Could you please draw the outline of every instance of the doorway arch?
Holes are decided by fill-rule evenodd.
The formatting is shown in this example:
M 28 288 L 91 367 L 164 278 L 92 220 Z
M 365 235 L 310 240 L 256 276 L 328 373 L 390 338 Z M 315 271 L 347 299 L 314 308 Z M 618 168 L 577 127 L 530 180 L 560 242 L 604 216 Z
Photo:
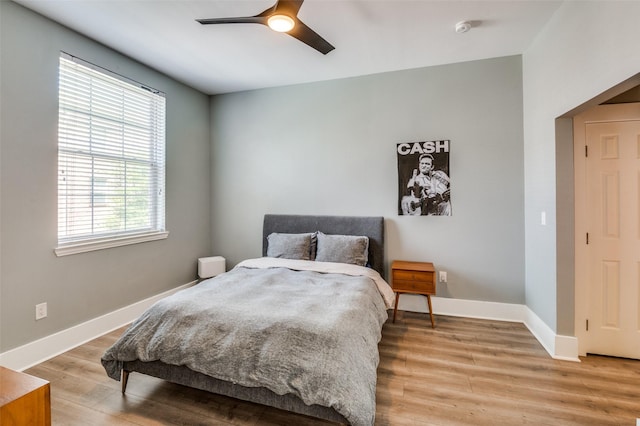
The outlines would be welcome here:
M 584 326 L 576 316 L 580 311 L 575 308 L 584 302 L 583 288 L 577 288 L 576 277 L 576 254 L 575 205 L 574 201 L 575 195 L 573 117 L 603 103 L 640 101 L 635 97 L 640 97 L 640 73 L 622 82 L 556 118 L 555 128 L 556 216 L 556 302 L 557 335 L 577 336 L 577 327 Z

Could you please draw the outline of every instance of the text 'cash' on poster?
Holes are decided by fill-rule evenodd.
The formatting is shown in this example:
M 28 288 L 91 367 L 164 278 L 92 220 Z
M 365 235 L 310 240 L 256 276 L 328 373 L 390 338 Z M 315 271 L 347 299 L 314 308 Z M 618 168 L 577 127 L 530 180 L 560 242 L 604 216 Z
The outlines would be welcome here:
M 450 140 L 431 141 L 402 143 L 397 144 L 398 180 L 399 195 L 398 200 L 398 215 L 420 215 L 451 216 L 452 212 L 451 204 L 449 158 Z

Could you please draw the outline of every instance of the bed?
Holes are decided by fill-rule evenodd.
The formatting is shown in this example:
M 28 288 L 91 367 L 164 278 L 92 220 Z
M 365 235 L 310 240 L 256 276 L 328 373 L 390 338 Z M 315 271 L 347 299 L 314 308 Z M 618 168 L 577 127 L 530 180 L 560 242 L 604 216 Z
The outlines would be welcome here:
M 203 390 L 339 423 L 358 425 L 372 425 L 375 417 L 376 370 L 379 358 L 377 345 L 381 337 L 381 330 L 394 299 L 393 291 L 384 280 L 384 219 L 379 217 L 264 215 L 262 258 L 244 260 L 230 271 L 159 301 L 130 326 L 115 344 L 105 352 L 101 360 L 108 376 L 121 381 L 124 394 L 130 373 L 137 372 Z M 357 247 L 351 253 L 361 254 L 362 237 L 366 237 L 364 257 L 349 258 L 347 263 L 335 262 L 334 255 L 345 247 Z M 291 241 L 304 241 L 309 241 L 309 257 L 295 258 L 308 247 Z

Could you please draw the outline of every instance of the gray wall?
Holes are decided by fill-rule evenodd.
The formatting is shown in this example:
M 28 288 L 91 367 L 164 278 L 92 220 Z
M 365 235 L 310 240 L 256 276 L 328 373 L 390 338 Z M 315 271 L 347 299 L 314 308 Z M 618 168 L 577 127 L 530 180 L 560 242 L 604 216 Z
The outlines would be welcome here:
M 571 194 L 573 190 L 571 147 L 555 145 L 567 142 L 562 129 L 567 123 L 559 123 L 560 131 L 556 134 L 556 118 L 588 102 L 602 93 L 637 74 L 640 69 L 640 57 L 638 53 L 640 2 L 626 1 L 607 2 L 603 1 L 584 2 L 564 2 L 532 45 L 523 56 L 525 193 L 526 273 L 526 303 L 545 323 L 559 334 L 574 335 L 574 288 L 573 275 L 566 267 L 566 263 L 573 260 L 573 229 L 565 211 L 558 211 L 562 206 L 557 200 L 557 196 Z M 547 211 L 548 226 L 540 226 L 540 211 Z
M 267 213 L 350 215 L 380 215 L 386 217 L 386 260 L 398 259 L 433 261 L 436 268 L 449 272 L 449 285 L 438 284 L 438 296 L 524 304 L 523 160 L 521 56 L 508 57 L 308 84 L 214 96 L 211 102 L 212 152 L 212 219 L 213 253 L 227 257 L 228 267 L 245 258 L 260 256 L 262 216 Z M 398 217 L 397 212 L 397 189 L 396 142 L 451 139 L 451 184 L 453 217 Z
M 3 0 L 0 4 L 1 43 L 0 110 L 1 173 L 0 352 L 5 351 L 104 314 L 196 279 L 196 258 L 211 254 L 210 226 L 209 101 L 208 97 L 17 5 Z M 167 191 L 166 224 L 170 234 L 168 239 L 58 258 L 52 253 L 57 241 L 57 86 L 59 53 L 62 50 L 165 92 L 167 96 Z M 48 318 L 35 322 L 35 304 L 48 302 Z

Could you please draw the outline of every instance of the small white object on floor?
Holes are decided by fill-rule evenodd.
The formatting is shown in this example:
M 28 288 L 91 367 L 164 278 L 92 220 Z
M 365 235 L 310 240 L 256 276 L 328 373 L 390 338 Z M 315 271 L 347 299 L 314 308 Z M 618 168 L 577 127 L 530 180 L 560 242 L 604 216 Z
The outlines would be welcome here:
M 216 256 L 212 257 L 198 258 L 198 276 L 202 279 L 206 278 L 210 278 L 225 272 L 226 268 L 226 259 L 221 256 Z

